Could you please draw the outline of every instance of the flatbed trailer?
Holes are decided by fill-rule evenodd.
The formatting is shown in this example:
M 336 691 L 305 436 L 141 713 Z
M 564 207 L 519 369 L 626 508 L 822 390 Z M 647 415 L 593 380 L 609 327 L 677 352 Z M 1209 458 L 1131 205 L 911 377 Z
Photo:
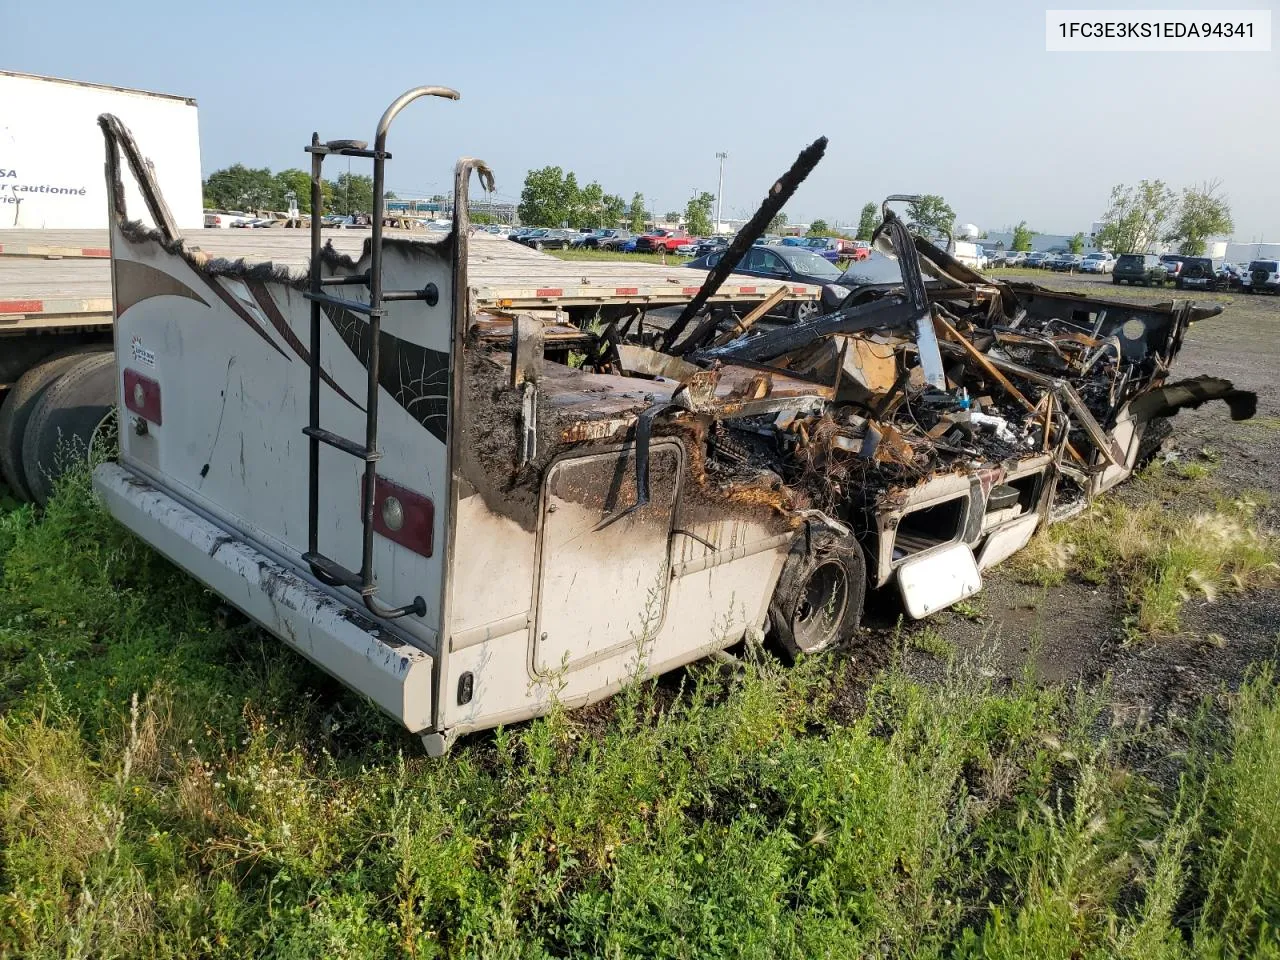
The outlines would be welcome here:
M 702 274 L 677 265 L 560 259 L 479 231 L 472 236 L 469 267 L 472 295 L 476 308 L 566 309 L 642 303 L 657 307 L 686 303 L 700 287 Z M 71 230 L 49 231 L 10 230 L 0 232 L 0 333 L 48 324 L 52 316 L 73 317 L 78 325 L 111 323 L 110 249 L 106 230 Z M 297 276 L 306 275 L 310 243 L 307 231 L 288 228 L 206 229 L 181 231 L 188 249 L 216 258 L 274 264 Z M 711 297 L 715 303 L 754 303 L 766 298 L 780 282 L 736 274 Z M 370 236 L 369 230 L 325 230 L 325 241 L 336 253 L 358 258 Z M 817 300 L 821 291 L 817 285 L 791 284 L 787 301 Z M 386 238 L 427 241 L 421 232 L 386 230 Z
M 35 230 L 0 230 L 0 394 L 26 381 L 17 391 L 8 417 L 0 406 L 0 472 L 18 496 L 44 499 L 50 485 L 26 478 L 26 472 L 48 472 L 56 465 L 46 461 L 57 443 L 51 438 L 32 437 L 32 456 L 25 456 L 27 424 L 54 424 L 54 418 L 36 415 L 36 407 L 52 383 L 71 372 L 64 359 L 69 351 L 93 353 L 110 349 L 110 330 L 114 317 L 109 231 L 92 229 Z M 479 231 L 469 238 L 469 300 L 472 310 L 533 311 L 583 325 L 618 311 L 667 307 L 687 302 L 701 284 L 703 274 L 677 265 L 666 266 L 644 262 L 565 261 Z M 186 247 L 196 258 L 269 264 L 285 278 L 305 278 L 309 266 L 310 242 L 307 230 L 276 227 L 257 229 L 194 229 L 181 231 Z M 773 294 L 780 282 L 736 275 L 718 290 L 711 303 L 746 308 Z M 370 240 L 370 230 L 324 230 L 325 244 L 333 256 L 359 259 Z M 99 382 L 88 396 L 82 391 L 62 396 L 61 402 L 104 408 L 111 396 Z M 790 285 L 783 299 L 790 302 L 817 301 L 821 289 L 813 285 Z M 57 427 L 88 447 L 93 429 L 88 415 L 72 429 L 65 421 Z M 430 243 L 421 231 L 386 230 L 384 237 Z

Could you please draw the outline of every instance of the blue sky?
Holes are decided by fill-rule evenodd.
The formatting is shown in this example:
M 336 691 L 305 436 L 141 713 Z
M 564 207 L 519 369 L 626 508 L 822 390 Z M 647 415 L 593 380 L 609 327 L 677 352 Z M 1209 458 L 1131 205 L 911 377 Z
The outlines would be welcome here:
M 1103 212 L 1112 184 L 1158 177 L 1177 187 L 1219 177 L 1233 204 L 1237 239 L 1280 238 L 1279 54 L 1066 54 L 1045 52 L 1043 3 L 827 4 L 808 2 L 490 2 L 463 6 L 420 2 L 201 3 L 64 0 L 7 9 L 4 68 L 187 95 L 199 100 L 204 172 L 238 161 L 277 168 L 305 165 L 302 148 L 311 135 L 369 139 L 384 105 L 405 89 L 423 83 L 450 85 L 463 93 L 461 102 L 427 101 L 410 106 L 392 130 L 388 186 L 402 193 L 447 191 L 456 157 L 481 156 L 496 170 L 499 197 L 516 199 L 528 168 L 556 163 L 627 198 L 639 189 L 660 211 L 681 208 L 694 189 L 716 191 L 717 151 L 726 151 L 725 215 L 748 214 L 804 145 L 823 133 L 831 139 L 826 158 L 789 205 L 791 220 L 855 220 L 862 203 L 893 193 L 941 193 L 964 220 L 993 230 L 1024 219 L 1034 228 L 1057 233 L 1084 229 Z M 319 71 L 305 65 L 314 37 L 324 53 Z M 1268 6 L 1243 0 L 1223 7 Z

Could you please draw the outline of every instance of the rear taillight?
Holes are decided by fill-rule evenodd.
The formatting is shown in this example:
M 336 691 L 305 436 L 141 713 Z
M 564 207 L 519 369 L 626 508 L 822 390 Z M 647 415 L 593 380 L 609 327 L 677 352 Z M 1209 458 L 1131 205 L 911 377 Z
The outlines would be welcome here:
M 434 507 L 432 499 L 382 477 L 378 477 L 375 486 L 374 509 L 374 530 L 379 534 L 424 557 L 431 557 L 433 551 Z
M 142 375 L 131 369 L 125 369 L 123 373 L 124 401 L 127 409 L 156 425 L 162 425 L 161 388 L 157 381 Z

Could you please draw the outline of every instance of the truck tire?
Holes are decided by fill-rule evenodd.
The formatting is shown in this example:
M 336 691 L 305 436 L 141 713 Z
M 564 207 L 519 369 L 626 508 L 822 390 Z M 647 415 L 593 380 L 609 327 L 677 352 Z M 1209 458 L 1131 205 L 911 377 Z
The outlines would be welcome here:
M 97 352 L 79 358 L 47 387 L 33 408 L 23 440 L 23 472 L 33 500 L 43 506 L 52 495 L 58 475 L 72 458 L 87 457 L 95 432 L 114 408 L 117 396 L 115 357 L 111 352 Z
M 840 536 L 825 529 L 798 536 L 787 558 L 770 604 L 769 619 L 774 634 L 788 656 L 818 653 L 853 635 L 860 625 L 866 586 L 866 565 L 861 546 L 852 536 Z
M 86 345 L 43 359 L 26 370 L 9 391 L 0 407 L 0 474 L 14 495 L 23 500 L 32 500 L 32 493 L 23 470 L 23 446 L 25 434 L 35 408 L 49 386 L 88 352 L 104 350 L 103 345 Z

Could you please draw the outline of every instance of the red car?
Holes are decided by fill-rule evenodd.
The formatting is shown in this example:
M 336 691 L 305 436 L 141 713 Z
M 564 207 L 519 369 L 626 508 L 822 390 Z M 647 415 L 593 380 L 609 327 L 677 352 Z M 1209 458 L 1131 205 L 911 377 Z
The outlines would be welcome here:
M 637 252 L 654 252 L 663 250 L 673 254 L 678 246 L 692 242 L 693 238 L 686 232 L 682 230 L 656 230 L 641 236 L 637 239 L 636 248 Z

